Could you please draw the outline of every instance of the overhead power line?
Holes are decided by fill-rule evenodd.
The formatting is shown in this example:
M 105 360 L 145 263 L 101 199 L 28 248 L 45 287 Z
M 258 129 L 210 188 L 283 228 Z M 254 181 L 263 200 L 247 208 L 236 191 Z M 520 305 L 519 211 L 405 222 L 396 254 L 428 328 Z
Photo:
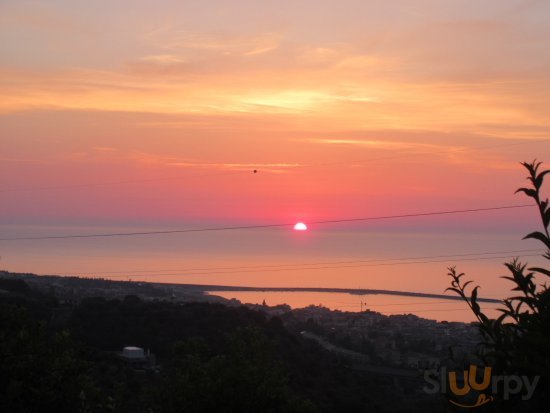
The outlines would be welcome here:
M 420 310 L 413 309 L 409 309 L 401 311 L 396 311 L 385 314 L 392 315 L 396 315 L 412 313 L 423 312 L 434 312 L 447 311 L 445 312 L 454 311 L 463 311 L 472 312 L 466 307 L 462 308 L 444 309 L 418 309 Z M 491 309 L 498 310 L 495 308 L 484 308 L 482 305 L 482 309 Z
M 173 234 L 224 231 L 237 230 L 260 229 L 283 227 L 293 227 L 296 223 L 281 223 L 277 224 L 267 224 L 217 227 L 168 230 L 150 231 L 88 234 L 62 235 L 46 236 L 33 236 L 6 238 L 0 238 L 0 241 L 42 240 L 65 239 L 90 238 L 130 236 L 162 235 Z M 313 221 L 307 222 L 308 225 L 319 225 L 340 223 L 359 222 L 421 217 L 467 213 L 503 210 L 531 207 L 535 205 L 527 204 L 522 205 L 515 205 L 499 206 L 483 208 L 475 208 L 458 210 L 436 211 L 395 215 L 379 216 L 355 218 Z
M 209 275 L 235 274 L 261 272 L 273 272 L 296 271 L 311 270 L 330 269 L 353 268 L 366 267 L 389 266 L 434 263 L 444 263 L 449 261 L 449 259 L 441 259 L 437 260 L 411 261 L 372 264 L 341 265 L 312 267 L 290 268 L 264 269 L 228 271 L 227 270 L 221 271 L 200 272 L 184 273 L 161 273 L 141 274 L 127 273 L 123 275 L 118 274 L 114 275 L 108 275 L 108 273 L 103 273 L 99 272 L 94 274 L 104 274 L 110 277 L 130 277 L 169 276 L 186 276 Z M 453 262 L 490 260 L 495 259 L 507 259 L 513 257 L 510 255 L 505 255 L 503 256 L 481 257 L 454 259 Z M 542 254 L 527 254 L 522 257 L 532 257 L 539 256 Z
M 513 255 L 524 254 L 521 256 L 538 256 L 545 251 L 532 249 L 521 249 L 519 250 L 499 251 L 470 253 L 393 258 L 384 259 L 333 261 L 326 261 L 306 263 L 238 266 L 166 269 L 111 271 L 106 270 L 85 272 L 78 271 L 66 272 L 53 272 L 57 275 L 88 275 L 107 274 L 111 277 L 141 276 L 145 277 L 158 275 L 162 276 L 179 275 L 177 274 L 169 274 L 174 272 L 185 273 L 194 273 L 188 275 L 206 275 L 226 273 L 253 272 L 262 272 L 321 269 L 395 265 L 452 261 L 486 260 L 507 258 Z
M 457 300 L 450 300 L 448 299 L 444 301 L 429 301 L 429 299 L 424 298 L 422 302 L 417 301 L 413 302 L 397 303 L 385 303 L 381 304 L 375 303 L 371 303 L 367 301 L 362 301 L 363 305 L 369 307 L 388 307 L 399 306 L 422 305 L 450 304 L 455 305 Z M 326 303 L 336 307 L 356 307 L 356 304 L 351 304 L 347 301 L 342 303 L 340 306 L 339 303 L 328 302 Z M 491 303 L 483 302 L 482 305 L 485 306 L 498 306 L 502 303 L 497 303 L 489 302 Z

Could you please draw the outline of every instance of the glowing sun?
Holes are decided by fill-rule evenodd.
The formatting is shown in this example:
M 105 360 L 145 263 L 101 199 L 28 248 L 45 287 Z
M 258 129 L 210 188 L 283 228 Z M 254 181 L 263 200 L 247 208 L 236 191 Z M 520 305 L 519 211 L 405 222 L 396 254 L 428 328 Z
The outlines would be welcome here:
M 303 222 L 299 222 L 294 225 L 294 230 L 299 231 L 305 231 L 307 230 L 307 226 Z

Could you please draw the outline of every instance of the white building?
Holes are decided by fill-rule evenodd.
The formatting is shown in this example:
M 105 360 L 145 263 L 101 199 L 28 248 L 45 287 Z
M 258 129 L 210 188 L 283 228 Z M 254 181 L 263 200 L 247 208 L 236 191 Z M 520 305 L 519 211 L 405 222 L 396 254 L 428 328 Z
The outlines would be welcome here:
M 141 360 L 145 359 L 145 353 L 143 349 L 138 347 L 130 346 L 126 346 L 128 347 L 124 347 L 122 353 L 122 357 L 134 360 Z

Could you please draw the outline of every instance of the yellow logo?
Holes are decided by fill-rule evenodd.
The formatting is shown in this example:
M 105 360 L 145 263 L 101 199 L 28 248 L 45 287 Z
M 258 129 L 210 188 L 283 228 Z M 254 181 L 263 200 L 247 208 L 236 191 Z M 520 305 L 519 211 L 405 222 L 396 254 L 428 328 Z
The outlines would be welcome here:
M 448 372 L 449 388 L 453 395 L 460 396 L 465 396 L 472 390 L 480 392 L 489 388 L 491 380 L 491 367 L 484 367 L 483 377 L 481 382 L 477 383 L 477 366 L 471 364 L 468 371 L 463 371 L 463 386 L 459 387 L 457 383 L 457 377 L 456 372 Z M 474 405 L 466 405 L 450 400 L 450 402 L 458 406 L 466 408 L 473 408 L 478 407 L 493 401 L 493 396 L 487 396 L 480 393 Z
M 483 373 L 478 375 L 478 367 L 474 365 L 470 365 L 467 371 L 460 372 L 448 371 L 444 365 L 440 370 L 433 369 L 424 371 L 424 378 L 426 385 L 422 389 L 428 394 L 433 394 L 440 393 L 462 401 L 469 398 L 471 400 L 476 399 L 475 403 L 466 405 L 453 400 L 448 401 L 454 405 L 466 408 L 475 408 L 486 404 L 494 400 L 493 395 L 500 395 L 501 400 L 508 400 L 511 396 L 515 395 L 522 400 L 530 400 L 533 395 L 539 380 L 540 376 L 529 377 L 516 375 L 501 375 L 491 376 L 492 371 L 491 367 L 484 367 Z

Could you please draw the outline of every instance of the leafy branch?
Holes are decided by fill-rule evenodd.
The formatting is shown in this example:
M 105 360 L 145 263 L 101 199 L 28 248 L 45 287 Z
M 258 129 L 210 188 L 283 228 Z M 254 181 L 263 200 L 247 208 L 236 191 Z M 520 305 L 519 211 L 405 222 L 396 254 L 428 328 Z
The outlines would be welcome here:
M 464 281 L 464 273 L 458 273 L 454 267 L 448 268 L 451 279 L 451 286 L 445 291 L 452 291 L 461 297 L 467 304 L 479 322 L 479 327 L 483 337 L 483 359 L 490 357 L 496 368 L 529 371 L 533 372 L 550 371 L 550 361 L 548 355 L 550 344 L 550 291 L 546 283 L 537 284 L 537 276 L 550 277 L 550 269 L 540 267 L 529 267 L 517 258 L 505 264 L 510 275 L 501 277 L 512 282 L 515 286 L 510 290 L 518 293 L 502 301 L 503 308 L 498 309 L 502 314 L 496 319 L 489 318 L 481 309 L 478 302 L 478 291 L 480 287 L 476 285 L 468 292 L 472 280 Z M 519 188 L 515 193 L 522 193 L 533 199 L 541 219 L 542 230 L 529 233 L 522 239 L 534 239 L 544 243 L 546 250 L 542 257 L 550 261 L 550 210 L 548 198 L 543 199 L 541 192 L 544 178 L 550 170 L 538 171 L 543 163 L 535 161 L 529 163 L 523 161 L 522 165 L 527 169 L 530 186 Z

